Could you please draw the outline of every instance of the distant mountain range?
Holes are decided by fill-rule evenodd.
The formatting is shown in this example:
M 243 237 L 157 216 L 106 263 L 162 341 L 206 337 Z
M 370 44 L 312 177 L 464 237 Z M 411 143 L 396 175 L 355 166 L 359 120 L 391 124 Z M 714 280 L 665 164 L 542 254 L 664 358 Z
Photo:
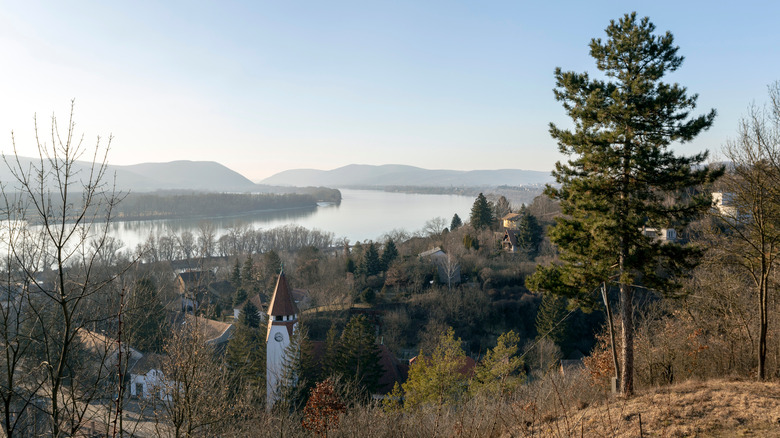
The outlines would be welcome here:
M 130 165 L 108 165 L 105 181 L 110 183 L 115 180 L 117 190 L 137 192 L 168 191 L 247 192 L 280 193 L 301 192 L 293 187 L 381 187 L 385 186 L 450 187 L 472 187 L 509 185 L 516 186 L 547 183 L 553 180 L 548 172 L 509 169 L 464 171 L 448 170 L 431 170 L 402 165 L 350 165 L 328 171 L 308 169 L 286 170 L 265 179 L 258 184 L 217 162 L 180 160 L 163 163 L 145 163 Z M 13 186 L 14 178 L 6 166 L 0 163 L 0 181 L 8 187 Z M 39 159 L 18 157 L 22 168 L 41 164 Z M 89 163 L 77 162 L 74 167 L 80 175 L 89 175 Z
M 353 164 L 331 170 L 299 169 L 283 171 L 261 181 L 261 183 L 282 186 L 318 186 L 337 187 L 404 186 L 431 186 L 435 187 L 450 186 L 462 187 L 511 185 L 516 186 L 548 183 L 554 180 L 549 172 L 513 169 L 463 171 L 451 170 L 432 170 L 403 165 L 363 165 Z

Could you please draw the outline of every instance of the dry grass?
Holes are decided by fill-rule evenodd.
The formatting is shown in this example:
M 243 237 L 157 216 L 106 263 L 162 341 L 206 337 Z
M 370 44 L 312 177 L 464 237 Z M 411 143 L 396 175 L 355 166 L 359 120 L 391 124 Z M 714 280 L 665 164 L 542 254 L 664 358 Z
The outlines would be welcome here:
M 643 437 L 780 437 L 780 384 L 775 382 L 763 382 L 722 380 L 692 381 L 672 386 L 645 391 L 628 400 L 612 399 L 604 403 L 569 412 L 566 416 L 569 423 L 574 423 L 573 427 L 567 428 L 569 432 L 563 434 L 559 426 L 561 419 L 550 419 L 534 426 L 533 430 L 518 428 L 509 431 L 506 436 L 522 436 L 567 437 L 572 436 L 595 437 L 640 437 L 640 418 Z

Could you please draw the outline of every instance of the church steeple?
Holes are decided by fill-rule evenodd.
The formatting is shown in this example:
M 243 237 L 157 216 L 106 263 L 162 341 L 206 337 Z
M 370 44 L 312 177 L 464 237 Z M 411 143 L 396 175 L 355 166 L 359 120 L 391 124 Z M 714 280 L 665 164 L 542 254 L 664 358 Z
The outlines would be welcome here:
M 267 406 L 269 410 L 279 397 L 279 385 L 284 375 L 285 356 L 293 335 L 296 329 L 299 311 L 292 298 L 286 278 L 283 271 L 281 271 L 268 310 L 268 330 L 266 339 L 267 345 L 266 355 L 267 361 L 266 377 L 267 387 Z

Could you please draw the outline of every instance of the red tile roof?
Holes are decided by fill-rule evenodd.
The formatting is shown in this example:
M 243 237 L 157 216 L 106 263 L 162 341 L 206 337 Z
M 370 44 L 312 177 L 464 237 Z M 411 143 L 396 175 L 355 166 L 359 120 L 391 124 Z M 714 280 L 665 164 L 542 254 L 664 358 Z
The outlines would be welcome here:
M 293 300 L 283 271 L 279 276 L 275 290 L 269 307 L 268 314 L 272 316 L 294 315 L 299 313 L 298 309 Z

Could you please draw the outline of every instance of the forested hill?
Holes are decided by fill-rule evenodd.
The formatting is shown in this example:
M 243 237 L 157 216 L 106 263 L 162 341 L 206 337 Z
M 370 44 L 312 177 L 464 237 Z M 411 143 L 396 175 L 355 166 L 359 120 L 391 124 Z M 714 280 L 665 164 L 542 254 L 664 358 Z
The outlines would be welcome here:
M 515 186 L 550 183 L 553 179 L 548 171 L 540 171 L 512 169 L 461 171 L 455 170 L 434 170 L 402 165 L 361 165 L 354 164 L 327 171 L 310 169 L 298 169 L 283 171 L 263 180 L 263 184 L 302 186 L 318 185 L 331 187 L 402 186 L 454 186 L 461 187 L 510 185 Z
M 168 192 L 181 191 L 190 192 L 213 192 L 290 194 L 295 193 L 310 195 L 318 201 L 340 202 L 340 193 L 336 190 L 320 187 L 305 187 L 299 184 L 297 189 L 256 184 L 243 176 L 219 163 L 211 161 L 196 161 L 180 160 L 163 163 L 145 163 L 130 165 L 109 165 L 106 169 L 106 176 L 102 181 L 114 184 L 118 191 L 138 193 L 163 191 Z M 36 158 L 18 157 L 18 164 L 15 157 L 9 157 L 8 163 L 18 171 L 20 167 L 23 174 L 41 166 L 41 160 Z M 0 164 L 0 180 L 10 192 L 17 188 L 16 179 L 7 166 Z M 73 164 L 74 174 L 86 179 L 90 174 L 90 163 L 77 161 Z M 51 174 L 51 169 L 45 168 L 44 171 Z

